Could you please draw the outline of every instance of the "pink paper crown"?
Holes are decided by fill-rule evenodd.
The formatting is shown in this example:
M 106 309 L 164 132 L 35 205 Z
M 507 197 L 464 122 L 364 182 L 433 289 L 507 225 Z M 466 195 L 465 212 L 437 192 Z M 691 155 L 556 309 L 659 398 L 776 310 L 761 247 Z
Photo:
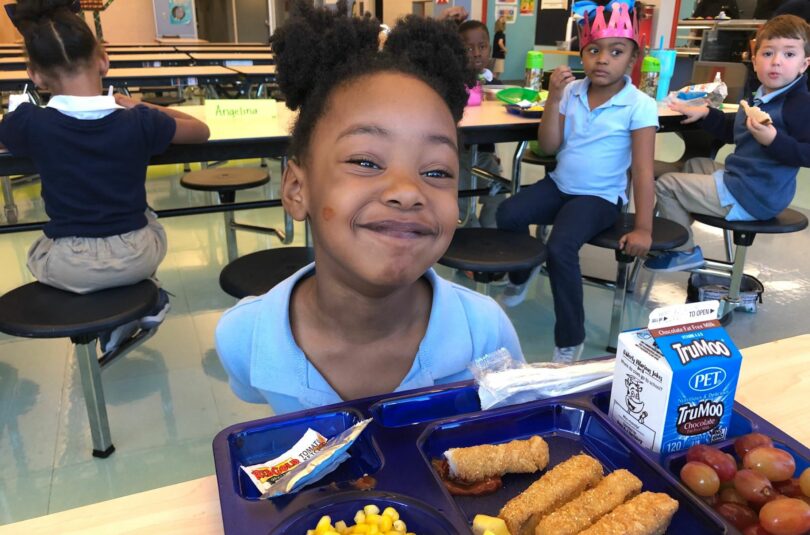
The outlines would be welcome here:
M 605 6 L 597 6 L 592 25 L 590 21 L 588 12 L 584 12 L 584 22 L 579 26 L 580 32 L 580 49 L 584 49 L 587 45 L 596 40 L 604 38 L 617 37 L 630 39 L 634 41 L 640 46 L 637 20 L 635 12 L 630 17 L 630 10 L 627 4 L 615 2 L 611 7 L 609 23 L 605 21 Z

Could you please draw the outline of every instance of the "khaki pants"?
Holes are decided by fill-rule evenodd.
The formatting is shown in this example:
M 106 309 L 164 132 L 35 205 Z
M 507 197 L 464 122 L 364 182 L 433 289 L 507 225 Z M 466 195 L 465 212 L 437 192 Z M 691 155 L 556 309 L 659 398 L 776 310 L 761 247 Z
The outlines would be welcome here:
M 721 206 L 713 173 L 720 169 L 724 169 L 722 165 L 709 158 L 694 158 L 685 162 L 683 173 L 667 173 L 658 178 L 655 185 L 657 200 L 657 208 L 659 216 L 675 222 L 686 228 L 689 233 L 689 238 L 685 244 L 675 250 L 691 250 L 694 246 L 691 224 L 693 220 L 689 213 L 697 213 L 721 217 L 726 217 L 732 206 Z
M 154 276 L 167 251 L 167 238 L 164 230 L 151 210 L 146 210 L 147 225 L 140 229 L 122 234 L 103 238 L 71 237 L 52 239 L 43 235 L 29 248 L 27 266 L 39 282 L 61 289 L 82 294 L 113 287 L 129 285 Z

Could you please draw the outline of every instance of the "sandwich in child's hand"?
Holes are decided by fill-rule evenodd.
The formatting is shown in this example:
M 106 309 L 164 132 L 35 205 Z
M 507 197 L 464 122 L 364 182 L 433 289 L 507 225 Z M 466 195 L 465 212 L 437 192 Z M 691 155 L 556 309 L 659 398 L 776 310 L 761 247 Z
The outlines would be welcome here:
M 584 491 L 594 486 L 603 479 L 602 465 L 596 459 L 581 453 L 556 466 L 531 485 L 528 489 L 511 500 L 502 508 L 498 516 L 503 519 L 512 535 L 534 535 L 536 527 L 542 518 L 579 495 Z
M 747 101 L 743 100 L 740 103 L 747 116 L 756 122 L 763 125 L 768 125 L 772 123 L 772 120 L 769 114 L 765 112 L 756 106 L 750 106 Z
M 461 448 L 450 448 L 444 454 L 446 462 L 434 460 L 434 464 L 452 495 L 479 495 L 493 492 L 501 486 L 500 476 L 509 473 L 531 473 L 544 469 L 549 463 L 549 452 L 547 443 L 540 436 L 533 436 L 526 440 L 517 440 L 502 444 L 490 444 Z

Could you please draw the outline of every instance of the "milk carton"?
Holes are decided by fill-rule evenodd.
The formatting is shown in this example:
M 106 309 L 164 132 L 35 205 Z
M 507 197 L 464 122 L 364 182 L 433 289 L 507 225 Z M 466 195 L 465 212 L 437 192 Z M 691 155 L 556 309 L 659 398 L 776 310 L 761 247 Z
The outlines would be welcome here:
M 718 300 L 659 308 L 651 313 L 648 329 L 625 332 L 619 335 L 609 415 L 634 440 L 644 447 L 656 452 L 669 453 L 688 449 L 692 445 L 725 440 L 729 425 L 741 362 L 741 354 L 717 319 Z

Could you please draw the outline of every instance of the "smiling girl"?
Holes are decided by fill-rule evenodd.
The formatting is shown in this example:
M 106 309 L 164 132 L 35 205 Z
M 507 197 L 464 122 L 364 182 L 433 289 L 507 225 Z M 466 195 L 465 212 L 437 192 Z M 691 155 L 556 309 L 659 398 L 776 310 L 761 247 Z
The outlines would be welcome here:
M 297 220 L 310 223 L 316 260 L 259 298 L 247 298 L 223 315 L 216 332 L 217 348 L 235 394 L 247 401 L 269 403 L 277 414 L 351 399 L 470 378 L 467 368 L 471 360 L 505 345 L 517 358 L 523 358 L 514 329 L 501 309 L 492 300 L 439 278 L 431 268 L 450 244 L 457 221 L 458 151 L 457 125 L 467 98 L 465 88 L 475 77 L 466 67 L 465 49 L 452 26 L 410 16 L 391 31 L 382 52 L 377 52 L 378 25 L 373 21 L 346 17 L 343 4 L 336 14 L 300 3 L 296 5 L 295 14 L 273 37 L 272 44 L 278 67 L 278 81 L 291 109 L 301 109 L 289 148 L 291 160 L 282 180 L 283 207 Z

